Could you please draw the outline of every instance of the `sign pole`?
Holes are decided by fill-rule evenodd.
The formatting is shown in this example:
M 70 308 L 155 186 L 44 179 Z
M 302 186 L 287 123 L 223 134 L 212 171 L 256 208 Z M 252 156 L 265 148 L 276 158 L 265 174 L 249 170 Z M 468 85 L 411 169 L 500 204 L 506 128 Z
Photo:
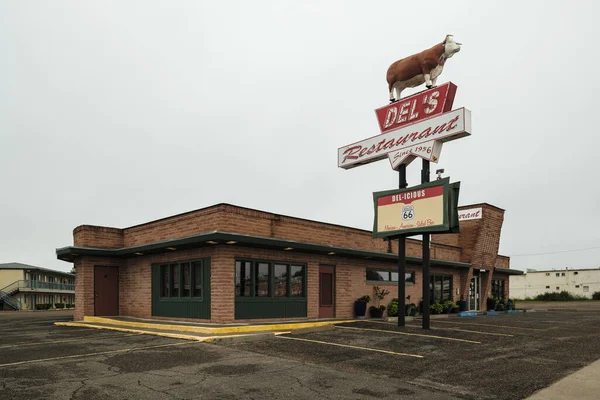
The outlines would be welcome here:
M 405 236 L 400 236 L 398 239 L 398 327 L 405 327 L 405 312 L 406 304 L 405 282 L 406 246 L 406 240 Z M 404 190 L 408 185 L 406 179 L 406 164 L 399 165 L 399 188 Z
M 422 256 L 423 278 L 422 284 L 423 306 L 423 310 L 422 329 L 430 329 L 430 254 L 430 234 L 423 234 L 422 247 Z M 430 161 L 423 158 L 422 163 L 421 180 L 422 184 L 430 181 Z

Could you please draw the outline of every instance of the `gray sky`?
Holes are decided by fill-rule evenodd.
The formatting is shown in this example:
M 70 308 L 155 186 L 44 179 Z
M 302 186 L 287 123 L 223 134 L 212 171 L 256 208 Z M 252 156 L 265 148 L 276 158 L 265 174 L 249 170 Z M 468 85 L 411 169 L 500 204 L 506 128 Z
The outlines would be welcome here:
M 379 133 L 374 109 L 389 103 L 385 73 L 391 62 L 440 43 L 448 33 L 464 44 L 461 52 L 449 60 L 437 84 L 451 81 L 459 86 L 453 108 L 468 107 L 473 113 L 473 135 L 444 145 L 437 168 L 444 168 L 453 181 L 461 181 L 460 204 L 485 202 L 507 209 L 499 252 L 512 257 L 512 268 L 600 267 L 600 249 L 533 256 L 515 255 L 600 247 L 600 193 L 594 161 L 599 143 L 596 117 L 600 106 L 594 67 L 600 61 L 597 17 L 600 7 L 591 1 L 433 1 L 423 2 L 377 1 L 215 1 L 177 2 L 147 1 L 39 2 L 4 1 L 0 3 L 0 252 L 0 262 L 20 262 L 69 271 L 71 264 L 56 260 L 55 249 L 72 244 L 72 229 L 81 223 L 125 227 L 222 202 L 366 229 L 372 229 L 372 192 L 397 188 L 397 175 L 385 160 L 350 170 L 337 168 L 337 148 Z M 420 160 L 408 165 L 408 185 L 419 184 Z M 406 96 L 424 87 L 403 92 Z

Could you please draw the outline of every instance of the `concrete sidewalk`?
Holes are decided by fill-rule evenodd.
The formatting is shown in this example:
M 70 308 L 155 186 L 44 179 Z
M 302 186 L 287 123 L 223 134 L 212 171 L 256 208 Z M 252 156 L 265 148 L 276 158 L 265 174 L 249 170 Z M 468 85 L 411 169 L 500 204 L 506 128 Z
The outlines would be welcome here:
M 526 399 L 533 400 L 549 400 L 570 399 L 587 400 L 598 399 L 600 395 L 600 360 L 597 361 L 570 375 L 562 379 L 548 387 L 535 393 Z

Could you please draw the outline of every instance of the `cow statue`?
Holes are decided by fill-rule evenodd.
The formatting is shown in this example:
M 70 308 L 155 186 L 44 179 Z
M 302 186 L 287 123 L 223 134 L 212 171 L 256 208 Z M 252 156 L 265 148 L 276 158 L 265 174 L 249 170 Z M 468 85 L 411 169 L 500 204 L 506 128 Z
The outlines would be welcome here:
M 461 43 L 455 42 L 452 35 L 447 35 L 443 42 L 421 52 L 399 60 L 391 64 L 387 72 L 387 80 L 389 88 L 390 97 L 390 101 L 393 102 L 400 98 L 401 93 L 404 89 L 418 86 L 425 83 L 428 89 L 434 87 L 437 79 L 442 72 L 445 62 L 461 49 Z

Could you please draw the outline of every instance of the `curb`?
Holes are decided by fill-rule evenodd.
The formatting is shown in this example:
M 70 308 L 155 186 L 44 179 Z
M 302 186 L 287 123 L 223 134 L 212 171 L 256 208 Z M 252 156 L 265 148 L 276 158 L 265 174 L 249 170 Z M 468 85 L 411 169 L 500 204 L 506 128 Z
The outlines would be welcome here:
M 335 329 L 335 325 L 324 325 L 326 326 L 310 327 L 302 328 L 291 330 L 291 335 L 305 334 L 308 333 L 320 332 L 333 330 Z
M 88 322 L 104 324 L 116 326 L 138 328 L 155 329 L 171 331 L 194 333 L 211 334 L 240 333 L 272 331 L 290 331 L 295 329 L 316 327 L 339 324 L 343 323 L 356 322 L 356 320 L 344 320 L 311 322 L 285 323 L 265 325 L 252 325 L 214 328 L 210 327 L 170 324 L 159 324 L 143 322 L 124 321 L 114 320 L 109 318 L 85 316 L 83 321 Z

